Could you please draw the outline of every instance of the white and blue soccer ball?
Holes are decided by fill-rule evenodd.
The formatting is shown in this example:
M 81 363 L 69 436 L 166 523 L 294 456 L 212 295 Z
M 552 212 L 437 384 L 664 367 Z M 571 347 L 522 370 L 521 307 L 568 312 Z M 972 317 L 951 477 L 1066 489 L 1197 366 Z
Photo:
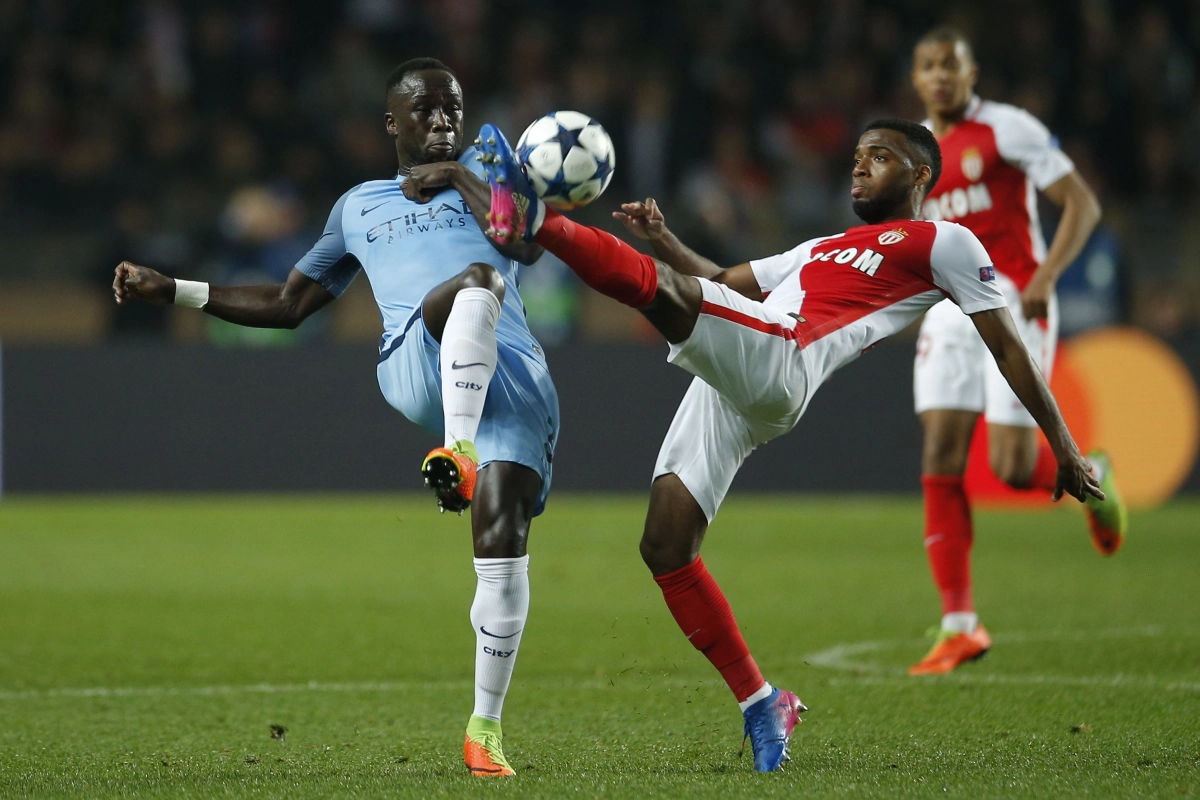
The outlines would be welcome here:
M 556 111 L 533 122 L 524 132 L 517 143 L 516 152 L 535 191 L 550 207 L 564 211 L 581 207 L 595 200 L 609 184 L 615 167 L 615 155 L 610 138 L 602 126 L 587 115 L 573 111 Z

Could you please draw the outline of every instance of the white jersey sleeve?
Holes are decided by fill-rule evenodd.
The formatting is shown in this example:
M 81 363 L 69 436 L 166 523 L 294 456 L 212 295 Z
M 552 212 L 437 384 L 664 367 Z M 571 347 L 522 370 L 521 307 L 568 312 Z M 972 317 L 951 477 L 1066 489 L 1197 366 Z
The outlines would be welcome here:
M 977 237 L 966 227 L 950 222 L 938 221 L 933 223 L 937 229 L 930 255 L 930 265 L 935 284 L 949 295 L 965 314 L 970 314 L 1005 307 L 1007 303 L 997 284 L 995 271 L 990 257 Z
M 1035 117 L 1023 109 L 1003 104 L 986 103 L 979 121 L 985 121 L 993 128 L 997 149 L 1004 160 L 1023 171 L 1039 190 L 1043 190 L 1076 169 L 1073 162 L 1057 145 L 1048 129 Z
M 812 249 L 818 244 L 832 237 L 823 237 L 809 240 L 786 252 L 761 259 L 751 260 L 749 263 L 764 296 L 772 291 L 810 259 Z

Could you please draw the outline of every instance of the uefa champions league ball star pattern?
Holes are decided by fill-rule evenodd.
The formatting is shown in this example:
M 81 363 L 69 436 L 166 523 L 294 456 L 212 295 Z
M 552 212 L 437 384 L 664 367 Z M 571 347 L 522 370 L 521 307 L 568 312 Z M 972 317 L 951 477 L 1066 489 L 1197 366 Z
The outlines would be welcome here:
M 515 149 L 533 189 L 542 200 L 556 210 L 567 211 L 587 205 L 604 191 L 611 179 L 615 166 L 615 155 L 610 138 L 602 126 L 587 115 L 572 111 L 557 111 L 538 119 L 527 128 L 520 138 Z

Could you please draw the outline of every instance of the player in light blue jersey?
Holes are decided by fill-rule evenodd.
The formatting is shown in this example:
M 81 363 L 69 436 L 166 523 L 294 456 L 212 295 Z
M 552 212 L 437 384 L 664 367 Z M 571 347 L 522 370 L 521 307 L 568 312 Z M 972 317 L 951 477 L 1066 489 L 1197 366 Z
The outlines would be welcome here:
M 246 326 L 292 328 L 341 295 L 361 270 L 366 271 L 385 326 L 377 371 L 380 387 L 389 404 L 426 430 L 445 433 L 445 445 L 427 456 L 421 470 L 442 508 L 461 511 L 471 505 L 477 589 L 470 616 L 476 636 L 475 707 L 467 728 L 463 754 L 473 775 L 512 776 L 502 751 L 500 716 L 527 616 L 529 598 L 527 540 L 531 518 L 542 511 L 551 480 L 551 463 L 559 426 L 558 400 L 542 351 L 527 327 L 518 290 L 518 263 L 530 264 L 542 255 L 542 247 L 529 243 L 499 245 L 482 234 L 491 197 L 474 149 L 463 142 L 463 93 L 451 69 L 435 59 L 414 59 L 399 66 L 388 79 L 386 129 L 395 140 L 399 171 L 395 178 L 365 182 L 339 198 L 319 239 L 280 285 L 226 287 L 169 278 L 151 269 L 124 262 L 117 267 L 113 288 L 118 305 L 132 299 L 193 306 L 221 319 Z

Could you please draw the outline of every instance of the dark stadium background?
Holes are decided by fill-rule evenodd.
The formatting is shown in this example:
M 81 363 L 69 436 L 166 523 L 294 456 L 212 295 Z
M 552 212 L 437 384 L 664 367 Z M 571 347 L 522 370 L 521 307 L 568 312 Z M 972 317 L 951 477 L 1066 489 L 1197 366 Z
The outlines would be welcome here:
M 1060 284 L 1065 334 L 1126 322 L 1164 339 L 1200 375 L 1200 209 L 1194 188 L 1200 163 L 1191 153 L 1200 135 L 1200 4 L 1192 2 L 838 2 L 529 2 L 354 0 L 340 3 L 0 0 L 0 340 L 3 344 L 4 485 L 10 490 L 410 488 L 423 437 L 385 405 L 374 384 L 374 351 L 380 323 L 364 279 L 328 311 L 295 332 L 244 331 L 184 309 L 115 308 L 108 289 L 114 264 L 125 258 L 186 278 L 238 283 L 280 279 L 315 238 L 335 198 L 357 182 L 390 175 L 395 162 L 382 126 L 382 81 L 394 64 L 419 54 L 441 57 L 456 70 L 467 95 L 468 129 L 493 120 L 515 137 L 531 119 L 557 107 L 583 110 L 606 124 L 619 154 L 615 183 L 581 218 L 600 225 L 619 199 L 655 195 L 680 236 L 720 263 L 734 264 L 852 224 L 846 195 L 850 146 L 863 124 L 876 116 L 922 116 L 908 82 L 911 43 L 932 24 L 952 20 L 975 39 L 983 96 L 1025 106 L 1048 124 L 1099 195 L 1106 215 L 1093 243 Z M 563 395 L 564 429 L 555 482 L 563 488 L 639 489 L 687 377 L 661 364 L 666 351 L 636 315 L 580 288 L 564 268 L 526 272 L 522 293 Z M 825 388 L 799 431 L 750 460 L 742 486 L 779 489 L 916 491 L 918 441 L 909 385 L 912 339 L 900 337 L 854 365 Z M 297 423 L 319 431 L 314 443 L 294 440 Z

